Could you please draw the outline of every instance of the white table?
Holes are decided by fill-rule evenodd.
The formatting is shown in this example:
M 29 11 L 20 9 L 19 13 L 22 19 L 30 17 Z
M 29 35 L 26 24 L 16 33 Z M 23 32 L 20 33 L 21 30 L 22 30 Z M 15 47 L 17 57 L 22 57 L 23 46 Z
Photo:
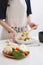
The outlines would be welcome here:
M 33 47 L 35 46 L 29 47 L 30 53 L 31 54 L 24 59 L 20 60 L 10 59 L 3 56 L 2 51 L 5 45 L 5 40 L 1 40 L 3 41 L 0 41 L 0 65 L 43 65 L 43 44 L 42 44 L 39 46 Z

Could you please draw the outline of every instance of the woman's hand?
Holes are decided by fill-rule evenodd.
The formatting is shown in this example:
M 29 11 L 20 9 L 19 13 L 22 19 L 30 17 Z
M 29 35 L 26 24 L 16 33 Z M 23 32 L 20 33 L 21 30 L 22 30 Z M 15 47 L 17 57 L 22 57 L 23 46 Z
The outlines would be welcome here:
M 31 28 L 35 30 L 36 28 L 37 30 L 38 25 L 32 22 L 31 23 L 30 14 L 27 18 L 27 23 L 30 27 Z
M 9 33 L 11 38 L 12 38 L 13 42 L 15 42 L 15 37 L 17 36 L 17 32 L 11 32 L 13 33 Z
M 37 25 L 34 23 L 30 22 L 29 26 L 35 30 L 36 28 L 37 30 L 38 25 Z

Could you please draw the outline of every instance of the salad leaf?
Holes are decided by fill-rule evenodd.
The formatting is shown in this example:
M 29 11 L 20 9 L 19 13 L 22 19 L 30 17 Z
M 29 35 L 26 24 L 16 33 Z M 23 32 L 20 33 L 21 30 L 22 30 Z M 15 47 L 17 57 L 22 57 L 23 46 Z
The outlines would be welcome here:
M 21 51 L 18 51 L 12 50 L 12 54 L 16 59 L 20 59 L 25 57 L 25 56 L 24 52 L 20 50 Z
M 27 38 L 24 39 L 24 41 L 29 40 L 31 39 L 27 37 Z

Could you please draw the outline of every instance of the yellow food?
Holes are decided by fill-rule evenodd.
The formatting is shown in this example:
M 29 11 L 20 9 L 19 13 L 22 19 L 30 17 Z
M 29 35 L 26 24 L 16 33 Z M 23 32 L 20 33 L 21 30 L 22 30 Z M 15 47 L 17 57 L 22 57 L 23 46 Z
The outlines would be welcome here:
M 27 32 L 23 32 L 21 36 L 28 36 L 30 34 Z
M 23 40 L 25 39 L 21 36 L 20 35 L 19 40 Z

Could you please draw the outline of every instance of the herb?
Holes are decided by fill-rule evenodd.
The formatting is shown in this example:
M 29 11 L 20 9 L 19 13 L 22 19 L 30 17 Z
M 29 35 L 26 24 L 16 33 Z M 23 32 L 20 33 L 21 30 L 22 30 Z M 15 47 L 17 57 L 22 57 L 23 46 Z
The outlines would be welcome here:
M 21 51 L 17 51 L 13 49 L 12 50 L 12 54 L 16 59 L 20 59 L 25 57 L 25 56 L 24 52 L 20 50 Z
M 24 39 L 24 41 L 31 39 L 27 37 L 27 38 Z

